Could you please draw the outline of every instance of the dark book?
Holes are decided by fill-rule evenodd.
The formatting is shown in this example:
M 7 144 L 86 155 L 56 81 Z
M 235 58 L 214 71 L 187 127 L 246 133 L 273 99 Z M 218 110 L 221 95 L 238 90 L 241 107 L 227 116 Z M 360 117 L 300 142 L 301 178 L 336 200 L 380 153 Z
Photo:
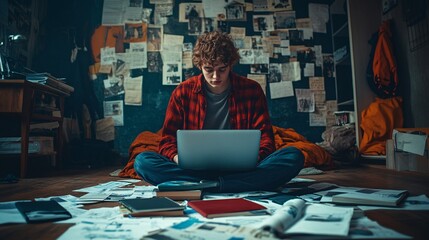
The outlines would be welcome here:
M 356 192 L 344 193 L 332 196 L 332 202 L 340 204 L 361 205 L 369 205 L 384 206 L 395 207 L 399 206 L 408 195 L 408 191 L 404 190 L 375 189 L 364 188 Z
M 261 205 L 246 199 L 242 198 L 231 198 L 227 199 L 201 200 L 189 201 L 188 206 L 192 208 L 203 216 L 207 218 L 223 217 L 230 216 L 248 216 L 257 215 L 268 214 L 265 207 Z
M 173 200 L 197 200 L 201 199 L 202 193 L 202 191 L 200 190 L 193 190 L 173 191 L 163 191 L 155 190 L 155 195 L 158 197 L 167 197 Z
M 160 217 L 158 216 L 167 217 L 180 217 L 185 215 L 183 210 L 169 210 L 165 211 L 159 211 L 141 212 L 132 212 L 124 214 L 125 217 Z
M 49 200 L 51 201 L 43 201 L 21 202 L 15 202 L 15 206 L 24 217 L 28 223 L 47 222 L 54 221 L 58 221 L 67 219 L 72 218 L 72 215 L 63 207 L 56 201 Z
M 182 216 L 184 211 L 185 207 L 176 202 L 169 198 L 165 197 L 154 197 L 152 198 L 132 199 L 128 199 L 120 200 L 121 204 L 131 212 L 127 215 L 136 217 L 141 216 Z
M 195 190 L 203 190 L 203 189 L 215 187 L 213 181 L 203 182 L 197 182 L 178 180 L 172 180 L 174 181 L 169 181 L 158 184 L 157 187 L 159 191 L 176 191 Z

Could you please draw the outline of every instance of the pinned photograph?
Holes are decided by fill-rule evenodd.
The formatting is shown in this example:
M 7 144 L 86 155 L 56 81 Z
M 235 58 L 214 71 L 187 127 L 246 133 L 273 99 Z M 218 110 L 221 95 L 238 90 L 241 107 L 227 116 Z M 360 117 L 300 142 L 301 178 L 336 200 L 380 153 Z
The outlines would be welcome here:
M 268 10 L 273 11 L 285 11 L 292 10 L 292 0 L 270 0 L 271 3 L 269 7 L 270 9 Z
M 178 85 L 182 80 L 182 62 L 165 62 L 163 66 L 163 85 Z
M 315 107 L 314 94 L 310 89 L 295 89 L 295 93 L 297 101 L 297 112 L 313 112 L 315 111 Z
M 250 73 L 255 74 L 268 74 L 268 64 L 252 64 L 250 69 Z
M 188 34 L 191 35 L 200 35 L 202 33 L 202 29 L 203 25 L 202 18 L 198 17 L 191 17 L 190 19 L 189 17 L 188 30 Z
M 147 65 L 148 69 L 148 72 L 162 72 L 162 60 L 160 52 L 148 52 L 147 55 L 148 62 Z
M 118 76 L 111 76 L 103 81 L 104 85 L 104 97 L 107 98 L 108 98 L 119 95 L 124 94 L 124 76 L 122 75 Z
M 147 23 L 143 22 L 141 23 L 125 23 L 125 27 L 124 25 L 125 31 L 124 42 L 146 42 L 147 40 Z
M 124 126 L 124 121 L 123 104 L 124 106 L 123 100 L 117 100 L 113 101 L 104 101 L 104 116 L 105 118 L 110 117 L 112 117 L 114 121 L 114 125 L 117 126 Z
M 240 64 L 253 64 L 254 62 L 254 53 L 252 49 L 239 49 L 240 59 Z
M 152 27 L 148 27 L 147 31 L 148 35 L 147 44 L 147 51 L 159 51 L 161 50 L 162 36 L 162 28 L 160 27 L 156 27 L 150 26 Z
M 253 9 L 255 12 L 262 11 L 269 11 L 269 7 L 268 0 L 253 0 Z
M 310 47 L 304 47 L 306 48 L 301 48 L 297 50 L 297 58 L 299 62 L 304 63 L 315 63 L 316 61 L 316 54 L 314 50 Z
M 215 19 L 211 18 L 203 18 L 203 24 L 204 32 L 210 32 L 214 31 L 217 27 L 217 21 Z
M 278 12 L 274 13 L 275 23 L 275 28 L 278 29 L 284 29 L 295 28 L 296 26 L 296 20 L 295 11 L 287 11 L 285 12 Z
M 332 54 L 323 54 L 323 76 L 326 78 L 330 78 L 335 77 L 334 68 L 334 59 Z
M 254 15 L 253 18 L 253 28 L 255 32 L 269 31 L 273 31 L 275 30 L 274 25 L 274 16 L 272 15 Z
M 289 31 L 289 35 L 290 45 L 304 45 L 304 31 L 300 29 L 290 29 Z
M 196 3 L 189 2 L 185 3 L 180 3 L 179 6 L 179 22 L 190 22 L 188 21 L 192 18 L 199 18 L 203 17 L 203 8 L 202 3 Z
M 269 83 L 280 82 L 282 81 L 282 69 L 281 64 L 277 63 L 270 63 L 269 66 L 269 70 L 268 81 Z
M 232 1 L 234 2 L 229 3 L 225 8 L 226 10 L 226 20 L 235 20 L 233 21 L 242 20 L 246 20 L 246 18 L 245 5 L 241 3 Z
M 222 32 L 228 32 L 229 24 L 227 21 L 218 21 L 217 24 L 217 29 Z
M 252 49 L 258 49 L 262 47 L 263 47 L 263 45 L 262 38 L 259 36 L 252 36 L 251 39 Z

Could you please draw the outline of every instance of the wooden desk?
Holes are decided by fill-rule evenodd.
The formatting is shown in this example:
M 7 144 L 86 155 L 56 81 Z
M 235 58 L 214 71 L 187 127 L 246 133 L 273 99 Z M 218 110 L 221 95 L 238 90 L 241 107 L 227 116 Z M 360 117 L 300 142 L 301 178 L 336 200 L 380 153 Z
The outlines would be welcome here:
M 56 162 L 61 165 L 62 149 L 62 140 L 61 136 L 64 111 L 64 100 L 69 94 L 52 87 L 45 85 L 34 83 L 24 80 L 0 80 L 0 123 L 1 136 L 21 136 L 20 169 L 20 177 L 25 178 L 27 174 L 29 142 L 30 123 L 35 122 L 52 122 L 56 121 L 60 124 L 56 131 L 55 138 Z M 35 111 L 35 107 L 46 105 L 53 106 L 59 111 L 59 115 L 53 116 L 52 112 L 43 112 Z M 11 127 L 18 124 L 19 132 Z M 44 99 L 50 102 L 48 103 L 44 102 Z

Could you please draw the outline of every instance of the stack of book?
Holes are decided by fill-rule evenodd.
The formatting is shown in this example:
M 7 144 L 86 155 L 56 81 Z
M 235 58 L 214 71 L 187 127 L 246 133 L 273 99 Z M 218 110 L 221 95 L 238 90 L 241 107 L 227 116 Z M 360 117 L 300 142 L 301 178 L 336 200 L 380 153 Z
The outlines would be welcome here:
M 168 197 L 174 200 L 199 200 L 202 196 L 201 183 L 196 182 L 180 181 L 169 181 L 157 185 L 154 191 L 154 196 L 161 197 Z
M 69 94 L 73 92 L 74 90 L 74 88 L 63 81 L 66 79 L 61 78 L 57 78 L 52 76 L 51 74 L 47 73 L 48 79 L 47 77 L 46 84 L 46 85 L 50 86 L 59 90 L 65 92 Z
M 188 200 L 197 200 L 201 199 L 202 193 L 202 191 L 200 190 L 193 190 L 173 191 L 160 191 L 157 189 L 154 190 L 154 195 L 157 197 L 167 197 L 173 200 L 179 200 L 177 201 Z
M 151 198 L 144 198 L 128 199 L 120 200 L 121 205 L 127 209 L 128 209 L 129 213 L 126 213 L 125 216 L 136 217 L 164 216 L 172 217 L 179 216 L 184 216 L 184 211 L 185 207 L 176 202 L 169 198 L 165 197 L 155 197 Z
M 43 73 L 31 73 L 26 75 L 26 80 L 34 83 L 45 84 L 48 77 Z
M 26 68 L 26 70 L 30 71 L 30 73 L 26 74 L 26 80 L 33 82 L 42 84 L 50 86 L 64 92 L 70 95 L 73 91 L 74 93 L 74 88 L 66 83 L 64 82 L 65 78 L 58 78 L 53 76 L 49 73 L 37 73 L 30 69 Z

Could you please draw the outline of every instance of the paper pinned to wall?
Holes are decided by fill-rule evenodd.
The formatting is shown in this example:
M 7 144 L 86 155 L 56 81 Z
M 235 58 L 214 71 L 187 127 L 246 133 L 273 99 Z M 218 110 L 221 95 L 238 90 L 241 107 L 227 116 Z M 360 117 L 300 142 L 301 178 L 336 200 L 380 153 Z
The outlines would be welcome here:
M 125 78 L 124 84 L 125 92 L 125 96 L 124 101 L 125 99 L 125 105 L 129 105 L 140 106 L 142 105 L 142 90 L 143 76 L 133 78 L 129 77 Z
M 311 90 L 318 91 L 324 91 L 325 89 L 324 78 L 322 77 L 310 77 L 309 80 L 309 86 Z
M 275 99 L 280 98 L 294 96 L 293 85 L 291 81 L 284 81 L 280 82 L 276 82 L 270 83 L 270 93 L 271 99 Z
M 220 1 L 206 0 L 202 0 L 203 7 L 204 11 L 204 14 L 206 18 L 215 18 L 224 19 L 226 15 L 226 11 L 225 8 L 226 4 L 225 1 Z
M 126 5 L 126 1 L 118 0 L 105 0 L 103 6 L 102 21 L 102 25 L 111 26 L 119 25 L 123 25 Z
M 123 100 L 117 100 L 113 101 L 105 101 L 104 104 L 104 116 L 107 117 L 112 117 L 116 126 L 124 126 L 123 104 Z
M 309 11 L 309 16 L 312 22 L 313 30 L 315 32 L 323 33 L 327 33 L 326 23 L 329 21 L 329 9 L 328 5 L 324 4 L 320 4 L 310 3 L 308 7 Z
M 282 81 L 297 81 L 301 80 L 301 72 L 300 63 L 298 62 L 288 62 L 290 63 L 286 63 L 282 64 L 282 71 L 283 75 L 282 77 Z
M 315 110 L 315 104 L 314 93 L 309 89 L 295 89 L 297 102 L 297 112 L 314 112 Z

